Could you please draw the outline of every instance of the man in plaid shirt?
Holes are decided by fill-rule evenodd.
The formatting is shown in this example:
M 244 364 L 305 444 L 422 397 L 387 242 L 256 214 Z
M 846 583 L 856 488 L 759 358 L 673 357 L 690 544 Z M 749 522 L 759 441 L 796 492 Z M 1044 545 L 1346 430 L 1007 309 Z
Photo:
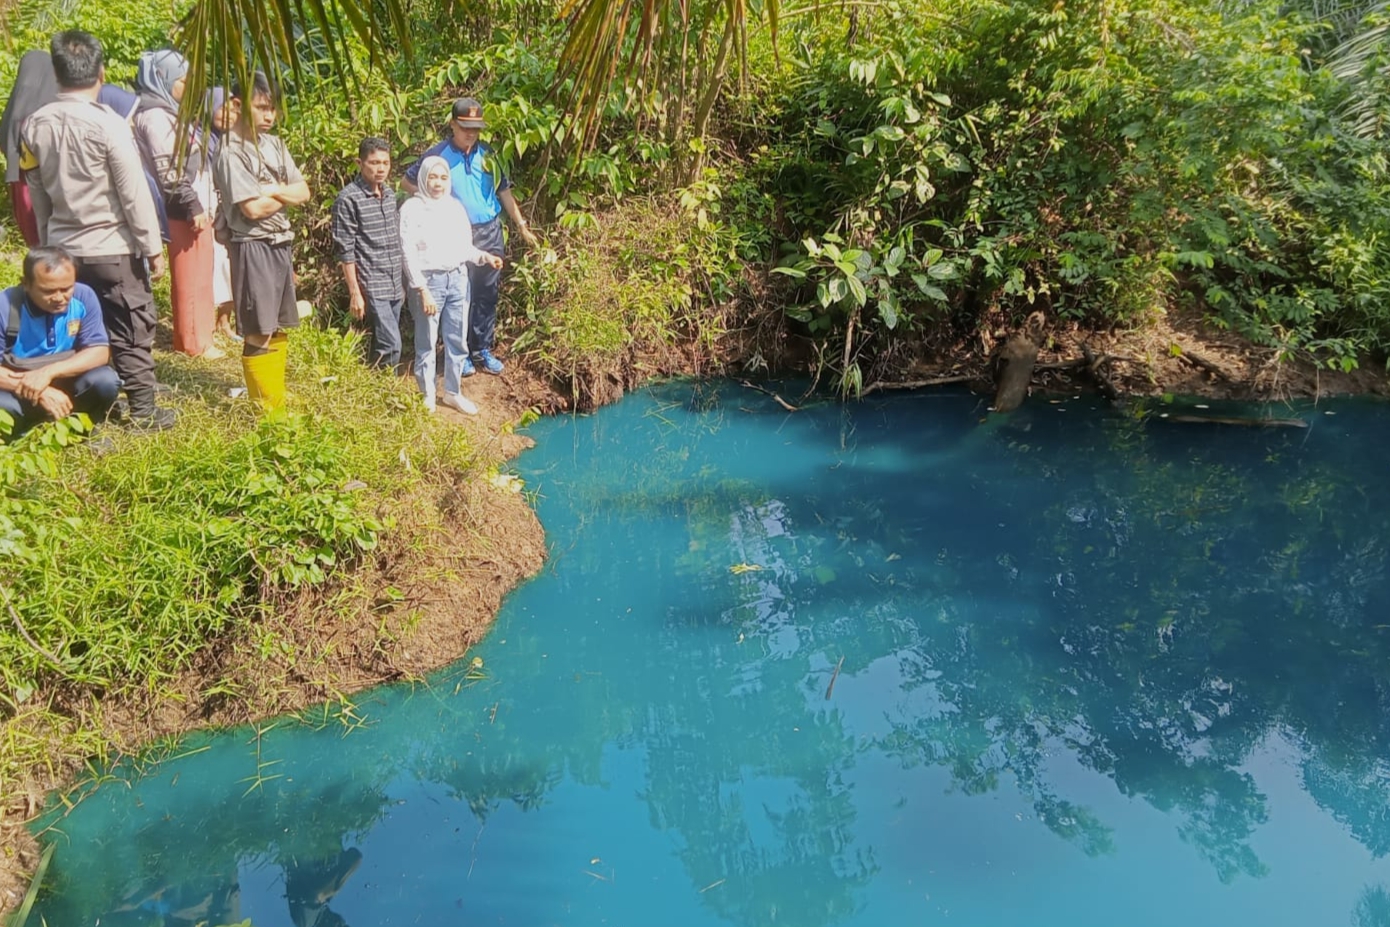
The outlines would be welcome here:
M 395 370 L 401 360 L 402 344 L 399 322 L 405 299 L 399 213 L 395 192 L 387 183 L 391 166 L 390 146 L 383 138 L 368 137 L 361 142 L 359 148 L 359 175 L 339 193 L 332 210 L 332 231 L 337 259 L 340 263 L 349 293 L 349 309 L 354 319 L 367 321 L 371 331 L 370 358 L 373 367 Z

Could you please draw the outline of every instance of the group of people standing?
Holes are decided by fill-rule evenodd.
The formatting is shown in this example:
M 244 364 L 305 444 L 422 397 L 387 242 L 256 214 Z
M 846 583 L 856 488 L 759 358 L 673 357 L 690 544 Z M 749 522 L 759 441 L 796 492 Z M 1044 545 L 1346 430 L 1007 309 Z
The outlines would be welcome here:
M 151 283 L 165 273 L 165 244 L 170 254 L 174 348 L 190 355 L 221 356 L 212 338 L 224 305 L 234 307 L 248 394 L 265 410 L 285 404 L 286 330 L 300 323 L 291 252 L 294 233 L 286 209 L 309 201 L 309 185 L 274 128 L 279 100 L 265 75 L 256 73 L 249 86 L 211 93 L 201 123 L 179 136 L 188 62 L 174 50 L 142 55 L 134 95 L 106 83 L 102 45 L 93 35 L 72 29 L 54 36 L 49 53 L 27 53 L 1 123 L 12 203 L 31 252 L 25 257 L 23 282 L 0 298 L 0 313 L 8 310 L 0 367 L 0 406 L 22 423 L 82 411 L 103 420 L 122 387 L 126 394 L 125 422 L 136 430 L 160 430 L 175 424 L 174 410 L 157 406 L 152 350 L 156 319 Z M 414 372 L 428 410 L 441 404 L 469 414 L 478 409 L 461 391 L 461 381 L 480 369 L 496 376 L 504 368 L 493 352 L 504 212 L 527 245 L 536 242 L 490 149 L 478 139 L 485 122 L 477 100 L 461 99 L 452 106 L 450 135 L 404 174 L 407 201 L 399 204 L 392 186 L 390 146 L 380 138 L 365 139 L 359 148 L 359 174 L 338 196 L 333 209 L 333 236 L 354 317 L 369 324 L 372 363 L 393 370 L 401 361 L 400 317 L 407 304 L 415 323 Z M 435 350 L 441 336 L 444 347 L 443 396 L 436 397 Z M 95 372 L 109 361 L 115 377 Z
M 359 175 L 340 192 L 333 207 L 333 239 L 348 290 L 350 313 L 370 326 L 372 363 L 389 369 L 398 366 L 403 349 L 399 323 L 403 307 L 408 304 L 414 325 L 414 373 L 428 411 L 440 405 L 473 415 L 477 405 L 462 393 L 461 382 L 479 370 L 498 376 L 505 366 L 493 353 L 503 246 L 502 222 L 504 214 L 528 246 L 537 242 L 491 149 L 479 139 L 485 123 L 479 102 L 465 97 L 452 105 L 449 135 L 404 172 L 403 185 L 411 197 L 400 204 L 390 184 L 391 160 L 389 144 L 382 138 L 364 138 L 359 147 Z M 436 346 L 443 339 L 443 395 L 436 395 Z

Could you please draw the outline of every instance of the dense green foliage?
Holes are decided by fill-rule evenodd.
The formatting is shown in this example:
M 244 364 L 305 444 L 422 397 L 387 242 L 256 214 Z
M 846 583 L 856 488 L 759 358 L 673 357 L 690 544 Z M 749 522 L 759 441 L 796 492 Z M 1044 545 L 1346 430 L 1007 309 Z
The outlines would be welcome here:
M 500 10 L 493 44 L 447 56 L 447 25 L 421 38 L 428 68 L 421 82 L 400 65 L 400 93 L 369 93 L 361 104 L 310 105 L 290 130 L 302 148 L 346 155 L 362 128 L 388 130 L 407 150 L 419 150 L 454 92 L 476 92 L 488 102 L 493 136 L 554 235 L 559 265 L 522 276 L 539 288 L 514 292 L 521 327 L 568 273 L 580 291 L 594 261 L 619 267 L 642 241 L 609 234 L 602 243 L 574 235 L 597 223 L 634 224 L 613 214 L 635 195 L 659 197 L 683 206 L 701 258 L 676 266 L 658 259 L 646 269 L 654 287 L 674 283 L 711 310 L 740 294 L 738 261 L 747 262 L 753 280 L 775 267 L 786 282 L 776 305 L 746 303 L 746 315 L 784 312 L 794 328 L 826 343 L 848 390 L 862 382 L 864 365 L 943 325 L 967 331 L 1037 309 L 1092 325 L 1139 324 L 1170 308 L 1194 311 L 1259 343 L 1349 367 L 1390 347 L 1390 209 L 1383 142 L 1362 132 L 1366 107 L 1383 112 L 1385 101 L 1324 66 L 1333 51 L 1324 22 L 1268 3 L 1222 10 L 1168 0 L 1050 4 L 1012 3 L 883 3 L 851 17 L 786 14 L 777 55 L 766 32 L 749 48 L 743 73 L 703 138 L 671 130 L 672 113 L 640 91 L 613 94 L 600 134 L 586 147 L 573 143 L 551 93 L 559 31 L 510 32 L 507 10 Z M 568 315 L 553 315 L 533 343 L 567 331 Z M 1371 56 L 1361 66 L 1372 79 L 1384 72 L 1384 59 Z M 690 174 L 692 150 L 705 166 Z
M 642 81 L 624 87 L 620 68 L 599 125 L 584 142 L 560 108 L 569 86 L 555 81 L 565 35 L 547 4 L 506 0 L 462 11 L 441 0 L 415 6 L 414 55 L 384 59 L 384 70 L 358 65 L 352 94 L 337 90 L 336 68 L 312 23 L 301 34 L 302 75 L 290 82 L 285 137 L 310 170 L 317 201 L 302 224 L 301 272 L 326 304 L 342 304 L 325 217 L 333 196 L 352 174 L 355 143 L 367 132 L 386 135 L 403 163 L 439 137 L 450 97 L 469 92 L 486 101 L 492 138 L 551 245 L 513 282 L 511 330 L 552 372 L 578 369 L 550 339 L 587 347 L 593 306 L 576 304 L 572 320 L 561 292 L 582 293 L 597 265 L 642 303 L 653 291 L 687 293 L 684 312 L 722 314 L 741 299 L 743 320 L 782 316 L 789 329 L 821 342 L 849 391 L 900 346 L 945 327 L 963 333 L 1040 310 L 1097 326 L 1140 324 L 1169 309 L 1195 312 L 1262 344 L 1348 367 L 1390 348 L 1390 207 L 1383 142 L 1376 136 L 1387 107 L 1383 7 L 1374 3 L 1319 9 L 1252 1 L 1216 7 L 1177 0 L 1093 0 L 1052 6 L 1027 0 L 892 2 L 846 11 L 784 9 L 775 47 L 770 30 L 755 31 L 718 77 L 689 49 L 715 55 L 723 7 L 692 11 L 686 51 L 663 39 L 660 66 L 701 102 L 712 86 L 724 92 L 711 117 Z M 681 261 L 633 259 L 652 208 L 691 228 L 692 246 Z M 144 16 L 117 27 L 110 7 L 83 9 L 113 36 L 113 74 L 129 72 L 132 38 L 151 43 L 160 30 Z M 623 339 L 638 354 L 682 334 L 682 325 L 663 326 L 653 340 L 628 329 Z M 650 314 L 634 305 L 604 317 L 621 327 Z M 635 218 L 618 215 L 635 196 L 643 201 Z M 593 238 L 600 223 L 620 230 Z M 371 59 L 359 42 L 354 61 Z
M 1345 88 L 1299 54 L 1309 29 L 1260 9 L 1233 20 L 1181 3 L 943 4 L 939 16 L 917 17 L 907 6 L 878 12 L 877 39 L 849 49 L 836 39 L 803 45 L 780 85 L 778 123 L 752 169 L 775 184 L 783 215 L 806 240 L 782 271 L 815 285 L 815 295 L 797 313 L 814 328 L 835 329 L 863 311 L 879 334 L 950 318 L 970 324 L 997 307 L 1013 314 L 1037 306 L 1094 324 L 1127 323 L 1176 305 L 1189 305 L 1256 340 L 1290 349 L 1312 347 L 1345 363 L 1387 345 L 1390 210 L 1381 145 L 1352 135 L 1334 118 Z

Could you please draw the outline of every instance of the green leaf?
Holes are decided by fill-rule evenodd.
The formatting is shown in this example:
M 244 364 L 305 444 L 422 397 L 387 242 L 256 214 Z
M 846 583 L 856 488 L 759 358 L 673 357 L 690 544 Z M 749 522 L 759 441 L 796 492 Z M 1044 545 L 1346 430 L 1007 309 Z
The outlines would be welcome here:
M 848 276 L 843 279 L 845 279 L 857 305 L 864 306 L 867 301 L 867 292 L 863 283 L 859 280 L 857 276 Z
M 919 274 L 913 274 L 912 278 L 914 282 L 925 296 L 939 302 L 947 302 L 947 297 L 944 291 L 932 284 L 927 276 Z
M 896 300 L 890 297 L 884 297 L 879 300 L 878 305 L 879 316 L 884 323 L 890 330 L 895 329 L 899 319 L 898 308 L 896 304 Z

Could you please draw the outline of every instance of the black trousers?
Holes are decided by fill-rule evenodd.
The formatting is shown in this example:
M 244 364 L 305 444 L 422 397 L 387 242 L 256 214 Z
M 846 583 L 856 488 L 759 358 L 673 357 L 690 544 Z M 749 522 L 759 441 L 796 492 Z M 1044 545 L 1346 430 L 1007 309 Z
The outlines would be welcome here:
M 469 276 L 469 330 L 467 338 L 469 355 L 475 356 L 482 351 L 492 349 L 495 335 L 498 295 L 501 271 L 485 265 L 469 263 L 467 267 Z M 504 247 L 501 215 L 488 223 L 472 226 L 473 245 L 486 253 L 502 255 Z
M 78 281 L 92 287 L 99 299 L 110 342 L 111 364 L 121 379 L 132 417 L 145 417 L 154 414 L 156 380 L 152 350 L 157 319 L 154 300 L 144 259 L 136 255 L 77 257 Z

